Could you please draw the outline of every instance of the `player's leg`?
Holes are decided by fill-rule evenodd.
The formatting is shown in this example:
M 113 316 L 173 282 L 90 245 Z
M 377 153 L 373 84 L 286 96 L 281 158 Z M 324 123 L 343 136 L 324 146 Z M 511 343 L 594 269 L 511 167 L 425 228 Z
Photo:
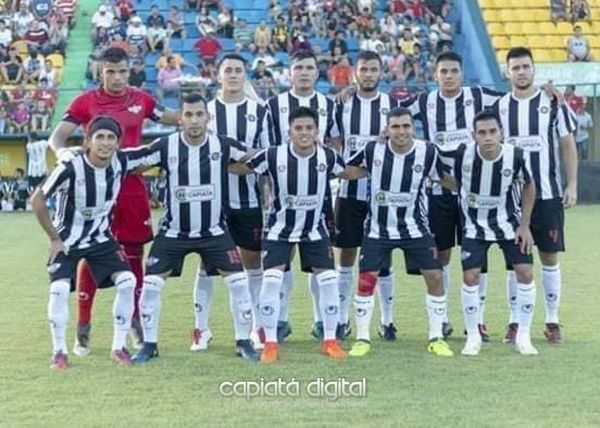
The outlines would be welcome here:
M 91 352 L 90 345 L 91 323 L 91 317 L 94 299 L 96 294 L 97 286 L 90 269 L 86 261 L 82 260 L 79 265 L 77 272 L 78 319 L 76 339 L 73 350 L 74 354 L 78 356 L 86 356 Z
M 378 329 L 378 333 L 380 337 L 387 341 L 392 341 L 396 340 L 396 334 L 397 330 L 394 324 L 393 314 L 395 285 L 394 282 L 394 272 L 391 267 L 392 265 L 391 254 L 390 255 L 390 259 L 384 268 L 379 271 L 378 278 L 377 290 L 379 297 L 380 311 L 381 315 L 380 322 Z
M 131 364 L 131 357 L 126 347 L 127 334 L 131 328 L 134 309 L 135 291 L 137 277 L 130 271 L 120 271 L 112 275 L 112 281 L 115 285 L 116 293 L 112 311 L 114 332 L 111 350 L 111 358 L 118 364 L 127 366 Z
M 193 290 L 193 299 L 195 323 L 192 335 L 192 342 L 190 349 L 192 352 L 206 350 L 213 336 L 208 324 L 210 312 L 212 305 L 214 282 L 214 276 L 218 275 L 218 271 L 211 267 L 207 267 L 202 263 L 198 266 L 195 278 Z
M 283 283 L 279 294 L 280 300 L 280 309 L 278 318 L 277 333 L 278 344 L 284 342 L 286 338 L 290 336 L 292 332 L 291 325 L 289 321 L 289 307 L 292 291 L 294 284 L 292 261 L 295 255 L 295 251 L 293 248 L 290 262 L 284 267 Z
M 517 281 L 513 266 L 507 265 L 506 292 L 509 314 L 509 321 L 503 341 L 503 343 L 514 344 L 518 328 L 518 321 L 517 290 Z
M 143 264 L 144 245 L 123 245 L 122 248 L 132 272 L 136 280 L 134 294 L 134 311 L 132 321 L 132 326 L 130 333 L 132 344 L 135 349 L 141 348 L 143 341 L 143 333 L 139 316 L 138 308 L 139 306 L 139 299 L 141 295 L 144 277 Z

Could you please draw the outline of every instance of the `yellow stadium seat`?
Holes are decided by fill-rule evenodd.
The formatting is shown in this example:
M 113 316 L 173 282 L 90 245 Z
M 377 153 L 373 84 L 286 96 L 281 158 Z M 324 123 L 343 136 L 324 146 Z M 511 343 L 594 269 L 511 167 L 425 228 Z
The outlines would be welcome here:
M 516 10 L 512 9 L 501 9 L 499 13 L 499 18 L 501 22 L 510 22 L 517 21 L 518 19 L 517 15 Z
M 509 49 L 511 46 L 510 40 L 505 36 L 495 36 L 497 37 L 493 37 L 493 46 L 497 49 Z
M 592 52 L 592 60 L 596 61 L 600 60 L 600 49 L 593 49 Z
M 569 35 L 573 33 L 573 27 L 570 23 L 564 22 L 559 22 L 556 27 L 556 33 L 558 34 L 565 35 Z
M 594 22 L 590 29 L 589 28 L 589 33 L 586 34 L 600 34 L 600 22 Z
M 511 47 L 518 47 L 523 46 L 527 47 L 529 42 L 527 37 L 521 36 L 512 36 L 511 35 L 510 40 Z
M 535 49 L 537 50 L 532 50 L 533 57 L 535 62 L 552 62 L 552 58 L 551 54 L 549 50 Z
M 479 0 L 479 4 L 480 8 L 485 9 L 495 8 L 494 0 Z
M 536 35 L 540 33 L 539 28 L 539 24 L 537 23 L 532 22 L 522 23 L 522 33 L 526 35 Z
M 553 35 L 557 33 L 557 31 L 556 27 L 553 23 L 549 22 L 543 22 L 539 24 L 539 30 L 540 34 Z
M 532 12 L 532 20 L 536 22 L 545 22 L 549 20 L 550 18 L 550 13 L 548 9 L 533 9 Z
M 526 8 L 527 7 L 538 8 L 545 8 L 547 11 L 549 8 L 549 4 L 548 0 L 528 0 L 526 1 L 521 2 L 527 4 Z
M 497 8 L 502 9 L 510 7 L 510 1 L 512 0 L 494 0 L 495 6 Z
M 488 9 L 483 11 L 483 16 L 485 21 L 488 22 L 499 22 L 500 18 L 497 10 L 495 9 Z
M 521 23 L 511 22 L 512 23 L 508 23 L 504 24 L 504 30 L 505 34 L 510 35 L 514 35 L 523 34 L 522 25 Z
M 505 30 L 503 25 L 499 23 L 491 23 L 487 25 L 488 31 L 489 34 L 493 36 L 496 35 L 501 35 L 505 33 Z
M 22 40 L 18 40 L 20 41 L 16 41 L 10 46 L 15 48 L 19 54 L 19 56 L 24 57 L 28 55 L 28 46 L 26 42 Z
M 527 9 L 518 9 L 520 10 L 515 9 L 514 12 L 513 16 L 513 20 L 517 22 L 528 22 L 535 21 L 532 11 Z
M 530 48 L 535 49 L 542 49 L 547 47 L 546 45 L 546 41 L 544 36 L 530 36 L 528 39 L 528 44 Z
M 546 46 L 544 47 L 551 48 L 564 48 L 566 45 L 563 40 L 561 36 L 546 36 L 545 38 Z
M 565 62 L 567 59 L 567 54 L 565 49 L 554 49 L 550 50 L 550 56 L 553 62 Z
M 577 25 L 581 27 L 583 34 L 590 34 L 592 33 L 592 29 L 590 24 L 587 22 L 576 22 L 575 25 Z
M 499 63 L 502 64 L 506 61 L 506 56 L 508 52 L 508 50 L 497 50 L 496 53 L 496 57 Z
M 64 59 L 62 55 L 58 54 L 50 54 L 52 55 L 48 55 L 47 59 L 50 60 L 55 68 L 62 69 L 64 66 Z
M 592 15 L 592 19 L 595 20 L 600 20 L 600 8 L 593 8 L 592 10 L 591 8 Z

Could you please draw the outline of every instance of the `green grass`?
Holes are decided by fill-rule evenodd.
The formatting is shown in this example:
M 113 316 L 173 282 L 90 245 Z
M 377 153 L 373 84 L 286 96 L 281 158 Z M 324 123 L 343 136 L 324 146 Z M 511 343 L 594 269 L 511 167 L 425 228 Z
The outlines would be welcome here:
M 426 319 L 424 311 L 424 288 L 419 278 L 404 275 L 401 255 L 396 253 L 396 322 L 399 328 L 399 340 L 393 344 L 374 339 L 374 351 L 367 357 L 337 363 L 319 355 L 317 343 L 309 336 L 311 312 L 305 274 L 297 274 L 290 315 L 295 334 L 282 348 L 281 362 L 273 366 L 249 365 L 234 356 L 232 346 L 233 335 L 225 288 L 220 280 L 217 284 L 210 325 L 216 337 L 208 353 L 192 354 L 188 349 L 193 317 L 191 299 L 192 281 L 196 260 L 190 256 L 183 278 L 169 280 L 163 298 L 160 343 L 161 357 L 144 367 L 118 368 L 108 358 L 111 330 L 110 308 L 113 297 L 112 289 L 100 293 L 95 310 L 92 356 L 81 359 L 71 355 L 71 368 L 61 375 L 48 369 L 50 342 L 46 319 L 47 281 L 45 270 L 46 240 L 31 214 L 0 214 L 1 252 L 0 322 L 2 335 L 0 382 L 0 426 L 49 425 L 92 426 L 145 424 L 151 426 L 228 425 L 343 426 L 363 424 L 367 426 L 541 426 L 572 427 L 600 425 L 598 311 L 600 297 L 598 255 L 600 206 L 581 206 L 567 213 L 567 252 L 562 258 L 563 285 L 562 318 L 566 340 L 563 346 L 553 348 L 542 342 L 543 304 L 539 290 L 533 337 L 541 355 L 536 358 L 522 358 L 500 341 L 507 318 L 503 264 L 498 249 L 492 251 L 487 317 L 493 342 L 484 346 L 479 358 L 436 359 L 425 352 Z M 280 398 L 278 404 L 267 398 L 223 398 L 218 394 L 219 383 L 226 381 L 272 379 L 298 379 L 303 386 L 317 378 L 367 379 L 367 398 L 342 399 L 339 407 L 326 407 L 328 400 L 311 398 L 303 393 L 301 398 Z M 456 327 L 463 326 L 459 306 L 459 265 L 454 258 L 450 314 Z M 463 345 L 459 334 L 449 341 L 458 355 Z M 75 320 L 75 296 L 71 296 L 71 339 Z

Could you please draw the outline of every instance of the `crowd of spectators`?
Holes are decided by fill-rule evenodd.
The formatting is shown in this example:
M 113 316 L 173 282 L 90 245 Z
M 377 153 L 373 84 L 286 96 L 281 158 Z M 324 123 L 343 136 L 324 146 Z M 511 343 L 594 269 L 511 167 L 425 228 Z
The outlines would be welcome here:
M 553 22 L 566 21 L 570 21 L 574 23 L 578 21 L 592 21 L 592 16 L 588 0 L 550 0 L 550 4 L 551 18 Z
M 45 132 L 49 131 L 61 75 L 61 71 L 70 28 L 75 24 L 76 0 L 15 0 L 0 2 L 0 135 L 14 133 Z

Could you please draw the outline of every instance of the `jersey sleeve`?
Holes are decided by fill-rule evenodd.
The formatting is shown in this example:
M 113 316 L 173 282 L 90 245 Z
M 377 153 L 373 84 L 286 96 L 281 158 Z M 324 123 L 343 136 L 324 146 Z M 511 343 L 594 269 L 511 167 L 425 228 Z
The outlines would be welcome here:
M 559 137 L 564 137 L 575 133 L 576 127 L 576 122 L 575 117 L 572 111 L 569 106 L 568 107 L 565 102 L 564 104 L 558 106 L 558 109 L 556 121 L 556 128 L 558 132 Z
M 265 149 L 255 155 L 245 163 L 247 167 L 259 174 L 266 174 L 268 171 L 268 157 L 269 149 Z
M 515 154 L 517 158 L 515 176 L 515 180 L 527 184 L 532 181 L 532 175 L 530 165 L 522 149 L 518 148 L 515 148 Z
M 442 169 L 441 171 L 449 174 L 451 173 L 455 162 L 464 150 L 466 146 L 465 144 L 461 144 L 453 150 L 442 150 L 435 146 L 434 147 L 435 153 L 436 151 L 437 161 Z
M 506 94 L 503 92 L 497 91 L 484 87 L 479 87 L 482 97 L 482 107 L 485 109 L 491 108 L 495 102 Z
M 160 104 L 150 95 L 142 91 L 142 104 L 144 108 L 144 118 L 148 118 L 155 122 L 160 122 L 164 114 L 165 108 Z
M 363 168 L 367 168 L 367 162 L 366 149 L 368 145 L 366 146 L 365 146 L 360 150 L 355 153 L 348 160 L 346 165 L 351 166 Z
M 143 167 L 164 166 L 165 160 L 165 156 L 168 140 L 164 138 L 153 141 L 150 145 L 134 148 L 122 149 L 119 153 L 125 161 L 125 167 L 126 171 L 130 172 L 138 168 Z
M 420 116 L 421 111 L 420 110 L 420 100 L 421 94 L 417 94 L 405 100 L 401 101 L 400 101 L 399 105 L 402 107 L 407 108 L 411 113 L 413 117 L 417 117 Z
M 341 133 L 337 118 L 337 104 L 331 100 L 328 100 L 328 130 L 327 134 L 329 138 L 336 138 L 340 137 Z
M 430 163 L 428 167 L 427 175 L 430 180 L 434 182 L 439 182 L 443 176 L 444 170 L 444 164 L 440 160 L 438 154 L 438 150 L 432 145 L 428 145 L 427 148 L 428 153 L 427 154 Z
M 57 167 L 53 171 L 40 189 L 46 198 L 54 194 L 59 191 L 67 189 L 70 184 L 72 167 L 70 162 L 68 163 L 59 163 Z
M 220 137 L 222 144 L 226 145 L 228 149 L 229 154 L 228 155 L 228 160 L 232 161 L 237 162 L 241 161 L 246 155 L 248 150 L 248 147 L 241 143 L 237 141 L 230 138 L 224 137 Z
M 339 155 L 333 150 L 326 148 L 327 152 L 327 159 L 330 164 L 328 165 L 330 172 L 330 176 L 338 177 L 345 169 L 345 164 L 343 160 L 340 155 Z
M 256 138 L 254 142 L 254 148 L 266 148 L 270 146 L 271 138 L 270 139 L 271 120 L 270 111 L 266 108 L 262 108 L 262 115 L 259 119 L 259 127 Z
M 90 102 L 88 94 L 83 94 L 73 99 L 62 118 L 63 121 L 70 122 L 76 125 L 86 124 L 92 119 L 91 115 Z

